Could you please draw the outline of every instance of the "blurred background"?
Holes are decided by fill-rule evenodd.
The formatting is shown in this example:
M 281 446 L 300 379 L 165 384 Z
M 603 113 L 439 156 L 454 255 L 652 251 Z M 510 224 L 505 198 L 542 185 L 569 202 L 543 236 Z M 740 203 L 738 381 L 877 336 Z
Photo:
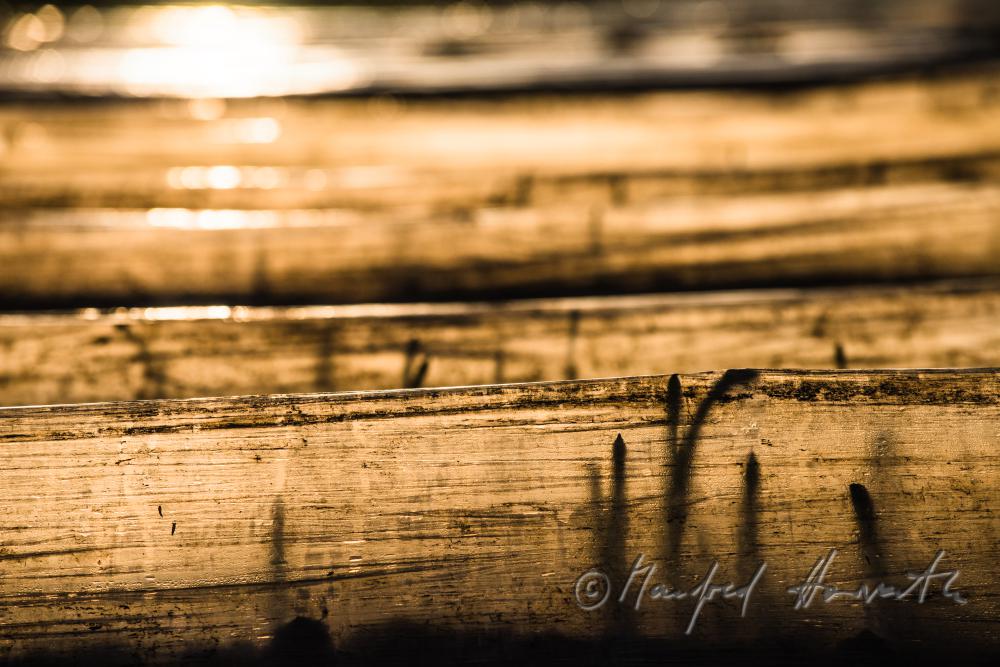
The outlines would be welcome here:
M 706 370 L 741 366 L 831 368 L 998 365 L 1000 242 L 1000 4 L 992 0 L 610 0 L 590 2 L 381 2 L 352 4 L 0 4 L 0 405 L 453 385 Z
M 405 90 L 413 93 L 668 85 L 755 84 L 830 81 L 868 73 L 989 57 L 995 48 L 1000 12 L 991 0 L 890 0 L 819 3 L 796 0 L 602 0 L 590 2 L 390 2 L 295 6 L 199 4 L 4 5 L 3 89 L 10 91 L 91 95 L 210 97 L 249 97 Z

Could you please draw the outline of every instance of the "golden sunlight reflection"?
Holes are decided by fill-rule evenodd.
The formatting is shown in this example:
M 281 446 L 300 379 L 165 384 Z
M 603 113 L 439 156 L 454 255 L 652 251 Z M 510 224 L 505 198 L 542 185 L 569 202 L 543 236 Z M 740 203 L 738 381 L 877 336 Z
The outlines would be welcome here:
M 37 48 L 41 45 L 59 40 L 64 35 L 65 25 L 65 17 L 57 7 L 47 3 L 34 13 L 25 13 L 18 16 L 9 24 L 5 35 L 6 45 L 10 48 L 21 51 L 29 51 Z
M 188 101 L 187 106 L 187 110 L 191 118 L 196 120 L 209 121 L 216 120 L 222 117 L 226 112 L 227 106 L 226 101 L 222 99 L 206 98 L 198 98 Z
M 480 0 L 460 0 L 444 3 L 346 3 L 269 6 L 254 4 L 198 4 L 59 7 L 50 3 L 33 10 L 11 11 L 0 1 L 0 90 L 70 92 L 74 94 L 216 99 L 390 90 L 448 91 L 578 84 L 618 85 L 625 82 L 665 83 L 812 80 L 846 68 L 859 73 L 992 52 L 993 35 L 1000 20 L 994 0 L 882 0 L 877 15 L 848 6 L 833 8 L 800 0 L 774 0 L 755 11 L 743 0 L 615 0 L 488 3 Z
M 122 56 L 119 71 L 126 90 L 133 95 L 169 94 L 194 97 L 205 96 L 246 97 L 304 93 L 322 90 L 338 90 L 348 88 L 357 80 L 356 66 L 332 55 L 327 62 L 294 63 L 294 49 L 284 45 L 262 44 L 228 50 L 215 47 L 185 47 L 132 49 Z
M 272 143 L 280 137 L 282 130 L 280 123 L 273 117 L 258 117 L 254 118 L 230 119 L 220 122 L 216 128 L 216 141 L 223 143 L 264 144 Z
M 164 93 L 195 97 L 247 97 L 261 95 L 276 95 L 320 89 L 343 89 L 355 84 L 358 75 L 356 66 L 329 49 L 322 60 L 314 62 L 302 61 L 300 50 L 302 41 L 301 26 L 291 18 L 246 7 L 234 8 L 216 5 L 201 7 L 174 7 L 148 8 L 148 18 L 138 27 L 155 46 L 129 49 L 120 57 L 119 72 L 128 91 L 133 94 Z
M 149 320 L 168 321 L 183 321 L 195 319 L 229 319 L 233 313 L 233 309 L 224 305 L 216 305 L 214 306 L 180 307 L 150 307 L 142 309 L 129 309 L 123 314 L 132 316 L 140 314 L 142 318 Z
M 214 47 L 218 46 L 239 49 L 259 45 L 297 44 L 301 41 L 298 26 L 294 23 L 263 15 L 245 8 L 236 9 L 220 5 L 195 7 L 169 6 L 150 13 L 150 19 L 146 27 L 159 42 L 175 46 L 190 47 Z
M 85 44 L 93 42 L 100 38 L 104 31 L 105 25 L 104 16 L 94 7 L 87 4 L 78 8 L 70 14 L 66 28 L 66 34 L 69 40 L 77 44 Z
M 293 209 L 289 210 L 223 209 L 152 208 L 147 211 L 105 211 L 100 214 L 105 223 L 126 226 L 139 224 L 151 227 L 185 230 L 238 230 L 253 229 L 339 227 L 357 226 L 359 219 L 357 213 L 344 209 Z M 87 218 L 93 221 L 98 215 L 89 211 Z
M 213 166 L 197 166 L 175 167 L 168 170 L 166 180 L 168 186 L 174 189 L 203 190 L 230 190 L 238 188 L 269 189 L 280 187 L 288 183 L 289 177 L 286 169 L 275 167 L 238 167 L 231 165 L 217 165 Z
M 409 175 L 406 169 L 390 165 L 362 165 L 346 166 L 333 170 L 314 168 L 305 169 L 274 166 L 195 165 L 170 167 L 165 173 L 165 184 L 173 190 L 226 190 L 245 189 L 268 190 L 279 188 L 304 189 L 310 191 L 320 191 L 330 185 L 359 190 L 398 186 L 408 181 Z M 254 121 L 254 125 L 238 127 L 249 133 L 239 138 L 243 143 L 271 143 L 281 127 L 258 123 L 259 119 L 249 119 Z M 223 126 L 223 133 L 229 141 L 232 137 Z
M 155 208 L 147 211 L 146 218 L 150 226 L 190 230 L 215 230 L 261 228 L 269 228 L 277 226 L 279 222 L 275 213 L 271 211 L 217 210 L 193 210 L 174 208 Z
M 313 45 L 304 49 L 304 26 L 299 16 L 274 8 L 214 5 L 204 6 L 148 6 L 107 10 L 113 20 L 119 21 L 117 30 L 108 44 L 92 44 L 106 32 L 106 19 L 99 10 L 86 5 L 67 15 L 52 5 L 12 17 L 3 33 L 3 45 L 15 52 L 42 53 L 58 42 L 59 49 L 42 59 L 32 57 L 6 61 L 4 70 L 9 79 L 23 81 L 28 88 L 61 82 L 84 92 L 109 92 L 135 96 L 160 95 L 194 98 L 232 98 L 310 93 L 343 90 L 357 85 L 362 79 L 360 65 L 332 45 Z

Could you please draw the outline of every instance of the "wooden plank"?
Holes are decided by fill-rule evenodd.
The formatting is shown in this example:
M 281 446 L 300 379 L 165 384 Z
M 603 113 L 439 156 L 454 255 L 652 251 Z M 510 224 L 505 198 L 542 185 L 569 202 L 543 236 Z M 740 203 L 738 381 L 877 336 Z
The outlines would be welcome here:
M 6 206 L 141 208 L 153 207 L 261 209 L 427 207 L 448 210 L 501 201 L 545 206 L 570 200 L 591 204 L 638 203 L 666 194 L 686 195 L 856 186 L 884 182 L 996 178 L 1000 136 L 995 120 L 1000 104 L 995 66 L 934 77 L 905 76 L 894 80 L 794 91 L 675 91 L 625 95 L 515 96 L 495 98 L 413 99 L 386 96 L 340 100 L 280 100 L 108 101 L 67 105 L 49 102 L 0 104 L 0 124 L 4 129 L 4 160 L 0 168 L 0 201 Z
M 14 405 L 250 394 L 466 385 L 698 371 L 730 367 L 837 368 L 973 367 L 1000 366 L 1000 286 L 992 280 L 894 288 L 780 290 L 523 301 L 494 304 L 437 304 L 262 308 L 246 307 L 160 308 L 47 314 L 0 315 L 0 404 Z
M 151 305 L 353 303 L 388 301 L 453 300 L 872 282 L 997 275 L 1000 246 L 1000 189 L 994 185 L 936 184 L 673 201 L 640 207 L 491 208 L 430 218 L 336 212 L 211 211 L 157 210 L 146 212 L 111 211 L 39 212 L 0 224 L 0 306 L 23 308 Z
M 998 485 L 997 425 L 1000 421 L 1000 371 L 747 371 L 454 389 L 0 409 L 0 540 L 0 645 L 9 659 L 91 654 L 147 663 L 201 657 L 248 659 L 294 644 L 299 652 L 336 653 L 345 661 L 524 657 L 560 661 L 612 655 L 717 663 L 721 655 L 780 660 L 915 657 L 949 655 L 959 660 L 996 655 L 1000 607 L 994 567 L 999 525 L 993 511 Z M 694 600 L 645 600 L 638 612 L 617 604 L 586 612 L 574 599 L 580 575 L 600 567 L 619 588 L 638 553 L 660 564 L 656 580 L 674 587 L 693 588 L 715 558 L 720 563 L 716 583 L 747 582 L 760 561 L 768 564 L 743 619 L 734 600 L 707 603 L 687 637 Z M 880 600 L 868 606 L 837 600 L 797 610 L 788 592 L 831 547 L 840 551 L 827 580 L 847 589 L 862 582 L 907 585 L 906 571 L 922 571 L 940 548 L 947 551 L 939 570 L 959 570 L 953 589 L 968 599 L 963 606 L 944 596 L 936 579 L 927 600 Z
M 911 78 L 789 93 L 673 92 L 610 96 L 418 99 L 111 102 L 90 105 L 0 104 L 5 153 L 0 172 L 0 307 L 17 308 L 153 305 L 325 303 L 489 298 L 896 280 L 995 273 L 997 181 L 1000 170 L 995 69 L 987 67 L 951 77 Z

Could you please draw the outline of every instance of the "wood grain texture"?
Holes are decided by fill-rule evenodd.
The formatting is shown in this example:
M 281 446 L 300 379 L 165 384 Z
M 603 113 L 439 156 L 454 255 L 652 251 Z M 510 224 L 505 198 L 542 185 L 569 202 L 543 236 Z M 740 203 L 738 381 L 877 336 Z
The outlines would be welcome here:
M 401 660 L 427 636 L 548 636 L 588 646 L 596 638 L 619 637 L 715 651 L 744 642 L 804 638 L 817 648 L 874 635 L 884 646 L 931 652 L 943 642 L 958 655 L 996 655 L 1000 607 L 995 569 L 1000 375 L 996 370 L 937 371 L 807 372 L 751 371 L 451 389 L 0 409 L 0 536 L 0 645 L 10 659 L 112 646 L 134 661 L 159 662 L 229 650 L 263 650 L 292 624 L 313 624 L 329 634 L 347 660 L 366 647 Z M 572 599 L 575 579 L 595 564 L 618 576 L 640 551 L 662 563 L 664 576 L 693 585 L 716 557 L 723 581 L 736 581 L 764 559 L 769 569 L 745 620 L 731 603 L 706 606 L 691 638 L 682 638 L 692 608 L 679 604 L 647 604 L 638 612 L 583 612 Z M 938 597 L 925 603 L 829 604 L 796 613 L 786 592 L 832 546 L 840 550 L 837 583 L 905 578 L 943 548 L 970 603 L 961 607 Z M 475 641 L 456 650 L 475 652 Z
M 526 301 L 497 304 L 424 304 L 273 308 L 231 307 L 140 309 L 106 312 L 86 310 L 75 313 L 0 315 L 0 404 L 9 405 L 469 385 L 698 371 L 730 367 L 825 368 L 986 367 L 1000 364 L 1000 285 L 976 280 L 915 287 L 752 291 Z
M 457 300 L 857 282 L 994 275 L 1000 244 L 997 221 L 1000 142 L 996 66 L 985 66 L 948 76 L 910 77 L 831 88 L 783 92 L 664 92 L 629 95 L 517 96 L 494 98 L 112 102 L 66 107 L 53 103 L 0 105 L 5 151 L 0 173 L 0 307 L 61 308 L 146 305 L 359 303 L 383 301 Z
M 590 204 L 641 203 L 658 194 L 702 195 L 851 187 L 887 183 L 996 179 L 1000 137 L 996 64 L 935 77 L 903 76 L 891 80 L 791 91 L 681 91 L 610 95 L 545 95 L 478 98 L 411 99 L 389 96 L 341 100 L 115 101 L 67 106 L 56 102 L 0 103 L 0 123 L 6 140 L 0 169 L 0 201 L 7 207 L 262 209 L 357 208 L 383 210 L 389 206 L 447 211 L 498 202 L 543 205 L 573 201 Z M 236 182 L 227 177 L 215 188 L 202 172 L 183 173 L 184 167 L 230 166 L 244 169 Z
M 868 282 L 996 275 L 1000 243 L 1000 189 L 991 185 L 915 185 L 793 194 L 701 199 L 637 207 L 498 208 L 426 219 L 333 212 L 187 212 L 183 211 L 36 213 L 0 225 L 0 303 L 9 307 L 176 305 L 223 303 L 266 304 L 336 303 L 497 298 Z

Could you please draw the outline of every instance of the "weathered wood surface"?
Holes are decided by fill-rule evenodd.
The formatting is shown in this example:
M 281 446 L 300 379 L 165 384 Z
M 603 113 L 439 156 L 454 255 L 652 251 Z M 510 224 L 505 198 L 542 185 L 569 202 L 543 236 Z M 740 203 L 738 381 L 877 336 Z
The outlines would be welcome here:
M 428 219 L 331 212 L 192 212 L 186 211 L 37 213 L 15 217 L 0 227 L 0 303 L 14 307 L 168 305 L 218 303 L 281 304 L 437 300 L 641 292 L 684 289 L 806 285 L 996 275 L 1000 269 L 1000 189 L 992 185 L 922 185 L 811 193 L 734 197 L 625 208 L 483 209 L 468 215 L 443 215 Z
M 229 307 L 131 309 L 109 312 L 89 310 L 60 314 L 0 314 L 0 405 L 16 405 L 229 395 L 431 387 L 687 372 L 736 367 L 809 368 L 1000 367 L 1000 286 L 994 280 L 892 288 L 781 290 L 539 300 L 493 304 L 419 304 L 273 308 Z
M 217 209 L 406 208 L 446 210 L 512 203 L 522 205 L 642 203 L 666 195 L 700 195 L 854 187 L 883 183 L 997 179 L 1000 147 L 998 76 L 996 65 L 935 77 L 904 76 L 884 81 L 792 91 L 681 91 L 618 95 L 549 95 L 426 99 L 386 96 L 337 100 L 310 99 L 83 102 L 71 106 L 50 102 L 0 104 L 0 122 L 4 135 L 4 159 L 0 167 L 0 200 L 5 206 Z
M 400 99 L 218 102 L 106 103 L 73 107 L 13 104 L 0 108 L 5 154 L 0 173 L 0 306 L 22 308 L 153 305 L 350 303 L 590 294 L 992 275 L 997 272 L 1000 141 L 996 68 L 986 68 L 951 77 L 915 78 L 793 93 L 678 92 L 620 96 L 428 100 Z
M 852 639 L 866 657 L 950 655 L 954 660 L 997 655 L 1000 612 L 996 573 L 1000 374 L 995 370 L 938 371 L 806 372 L 750 371 L 440 390 L 100 404 L 0 410 L 0 541 L 0 645 L 9 659 L 80 652 L 153 662 L 196 656 L 250 656 L 305 629 L 331 638 L 344 661 L 469 658 L 500 647 L 499 657 L 549 650 L 544 660 L 601 663 L 601 642 L 685 664 L 730 650 L 730 657 L 794 660 Z M 595 565 L 619 578 L 639 552 L 660 563 L 663 583 L 693 587 L 715 558 L 721 563 L 717 583 L 746 581 L 761 560 L 769 565 L 743 620 L 733 601 L 706 605 L 690 638 L 683 637 L 694 603 L 645 601 L 637 613 L 615 606 L 587 613 L 574 602 L 574 582 Z M 906 585 L 906 571 L 922 571 L 939 548 L 948 551 L 940 569 L 961 570 L 954 587 L 969 599 L 962 607 L 942 597 L 938 581 L 926 603 L 881 600 L 866 608 L 839 600 L 795 612 L 787 587 L 803 580 L 816 559 L 833 546 L 841 552 L 828 578 L 844 588 L 877 580 Z

